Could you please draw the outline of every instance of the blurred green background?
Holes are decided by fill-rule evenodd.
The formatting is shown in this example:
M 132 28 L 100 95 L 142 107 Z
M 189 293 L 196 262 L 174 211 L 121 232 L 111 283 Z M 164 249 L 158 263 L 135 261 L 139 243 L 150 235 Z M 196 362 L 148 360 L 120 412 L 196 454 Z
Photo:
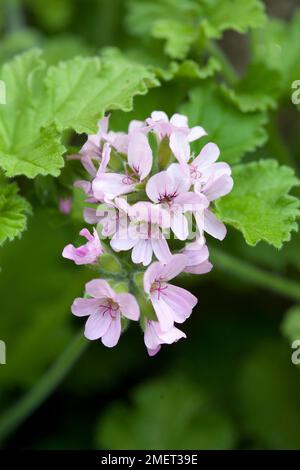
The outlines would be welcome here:
M 185 284 L 200 300 L 185 328 L 188 339 L 163 350 L 154 358 L 147 357 L 140 328 L 131 326 L 115 349 L 109 351 L 99 342 L 90 342 L 56 389 L 34 412 L 1 441 L 3 448 L 59 449 L 300 449 L 300 369 L 291 363 L 291 340 L 300 337 L 300 309 L 295 302 L 296 297 L 277 290 L 271 281 L 279 275 L 294 280 L 295 290 L 300 284 L 300 237 L 296 233 L 280 252 L 262 243 L 254 248 L 248 247 L 240 234 L 230 229 L 225 243 L 208 242 L 215 268 L 209 275 L 185 279 Z M 35 184 L 36 193 L 30 196 L 35 208 L 23 238 L 6 245 L 0 252 L 0 338 L 7 343 L 7 365 L 0 366 L 0 415 L 5 416 L 27 392 L 31 391 L 68 346 L 83 324 L 69 314 L 73 297 L 81 295 L 85 282 L 95 276 L 92 270 L 76 267 L 61 257 L 62 248 L 75 238 L 82 224 L 76 212 L 76 203 L 71 218 L 59 213 L 51 191 L 64 191 L 63 179 L 68 177 L 66 169 L 56 187 L 50 178 L 37 178 Z M 92 55 L 105 46 L 116 46 L 123 49 L 135 47 L 137 39 L 128 33 L 124 20 L 128 2 L 120 0 L 26 0 L 22 2 L 1 0 L 0 6 L 0 26 L 1 30 L 0 61 L 4 62 L 19 52 L 36 45 L 44 49 L 49 64 L 78 55 Z M 135 98 L 134 113 L 113 113 L 112 128 L 125 128 L 129 118 L 144 118 L 154 109 L 162 109 L 169 113 L 176 112 L 187 87 L 186 79 L 178 78 L 150 91 L 148 95 Z M 281 135 L 293 158 L 296 170 L 299 164 L 299 115 L 288 100 L 283 102 L 279 119 Z M 249 55 L 249 37 L 227 32 L 220 43 L 238 72 L 244 71 Z M 290 21 L 300 2 L 271 0 L 266 3 L 268 14 L 284 21 Z M 246 273 L 248 265 L 268 272 L 270 277 L 265 286 L 259 282 L 256 271 L 250 276 Z M 219 257 L 219 250 L 229 253 L 233 260 L 237 260 L 237 267 Z M 272 139 L 264 148 L 271 156 L 276 144 Z M 26 193 L 26 182 L 20 178 L 20 185 Z M 300 29 L 296 39 L 300 45 Z M 42 198 L 35 197 L 39 190 Z

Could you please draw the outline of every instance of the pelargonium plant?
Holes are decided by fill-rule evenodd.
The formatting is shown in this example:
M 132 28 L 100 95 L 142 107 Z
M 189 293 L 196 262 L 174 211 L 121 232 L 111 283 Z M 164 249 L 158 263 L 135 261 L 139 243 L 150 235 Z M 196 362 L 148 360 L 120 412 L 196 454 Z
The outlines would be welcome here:
M 187 336 L 175 325 L 184 323 L 190 316 L 197 303 L 197 298 L 187 290 L 170 282 L 183 273 L 202 275 L 208 273 L 212 268 L 206 243 L 206 234 L 221 240 L 226 236 L 226 227 L 215 215 L 210 206 L 215 200 L 229 193 L 233 186 L 230 165 L 217 161 L 221 152 L 215 143 L 207 142 L 197 156 L 191 151 L 191 143 L 207 135 L 201 126 L 189 127 L 187 116 L 175 113 L 170 119 L 163 111 L 154 111 L 145 122 L 131 121 L 127 133 L 108 131 L 109 117 L 104 117 L 99 123 L 98 134 L 90 135 L 77 156 L 86 170 L 86 179 L 74 183 L 86 193 L 86 207 L 83 213 L 83 220 L 88 224 L 93 225 L 93 229 L 83 228 L 79 234 L 86 238 L 86 243 L 78 247 L 68 244 L 63 251 L 63 256 L 80 265 L 87 264 L 96 267 L 101 277 L 86 283 L 84 297 L 75 299 L 71 308 L 73 315 L 88 317 L 85 327 L 85 336 L 91 340 L 100 339 L 105 346 L 112 347 L 118 343 L 122 332 L 127 328 L 129 320 L 139 322 L 144 334 L 145 345 L 150 356 L 155 355 L 163 344 L 171 344 Z

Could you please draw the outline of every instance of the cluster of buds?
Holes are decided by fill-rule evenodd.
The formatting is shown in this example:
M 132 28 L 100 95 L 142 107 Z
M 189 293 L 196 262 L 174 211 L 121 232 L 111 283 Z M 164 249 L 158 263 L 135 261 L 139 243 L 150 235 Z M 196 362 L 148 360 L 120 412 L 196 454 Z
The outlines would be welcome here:
M 149 355 L 155 355 L 160 349 L 162 344 L 170 344 L 186 336 L 175 324 L 182 323 L 189 317 L 198 299 L 185 289 L 169 282 L 181 273 L 204 274 L 212 269 L 206 244 L 205 233 L 221 240 L 225 237 L 226 229 L 210 209 L 211 203 L 231 191 L 233 184 L 230 167 L 226 163 L 217 162 L 220 152 L 216 144 L 207 143 L 196 157 L 191 151 L 191 143 L 207 135 L 201 126 L 189 128 L 185 115 L 175 114 L 169 119 L 165 112 L 154 111 L 146 121 L 131 121 L 127 133 L 108 131 L 108 116 L 100 121 L 98 134 L 90 135 L 78 155 L 87 173 L 87 179 L 74 182 L 85 192 L 87 206 L 82 214 L 85 222 L 95 226 L 92 234 L 86 227 L 79 233 L 88 240 L 84 245 L 77 247 L 69 245 L 64 248 L 63 256 L 74 261 L 77 265 L 88 264 L 96 265 L 99 272 L 105 273 L 106 279 L 94 279 L 86 284 L 84 298 L 76 298 L 71 308 L 74 315 L 89 317 L 86 323 L 85 336 L 90 340 L 101 339 L 104 346 L 111 347 L 116 345 L 129 320 L 140 321 Z M 101 267 L 104 256 L 114 258 L 117 266 L 114 270 Z M 117 280 L 127 281 L 116 285 Z

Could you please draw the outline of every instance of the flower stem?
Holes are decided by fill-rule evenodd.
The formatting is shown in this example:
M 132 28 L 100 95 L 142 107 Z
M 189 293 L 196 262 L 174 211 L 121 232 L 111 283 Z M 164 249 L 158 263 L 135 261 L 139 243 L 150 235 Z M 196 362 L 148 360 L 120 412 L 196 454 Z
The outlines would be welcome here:
M 242 261 L 227 253 L 219 249 L 214 249 L 211 257 L 215 268 L 244 280 L 251 284 L 263 287 L 278 294 L 280 294 L 295 301 L 300 302 L 300 284 L 292 280 L 285 279 L 277 275 L 265 271 L 245 261 Z
M 80 334 L 75 336 L 71 342 L 49 371 L 45 373 L 32 389 L 29 390 L 26 395 L 4 413 L 2 415 L 0 419 L 0 442 L 8 438 L 39 406 L 54 390 L 63 379 L 71 368 L 87 347 L 88 343 L 84 338 L 81 331 Z

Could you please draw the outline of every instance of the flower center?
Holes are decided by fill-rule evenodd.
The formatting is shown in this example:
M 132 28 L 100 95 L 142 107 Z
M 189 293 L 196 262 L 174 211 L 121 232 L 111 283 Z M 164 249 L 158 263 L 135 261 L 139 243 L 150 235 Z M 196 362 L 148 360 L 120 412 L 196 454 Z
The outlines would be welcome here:
M 197 179 L 201 178 L 202 174 L 201 173 L 196 166 L 192 165 L 190 165 L 190 174 L 191 178 L 196 179 Z
M 103 312 L 102 313 L 103 315 L 107 313 L 113 318 L 115 318 L 117 315 L 118 310 L 119 312 L 119 305 L 112 299 L 106 299 L 104 303 L 101 305 L 99 306 L 103 308 Z
M 156 282 L 152 283 L 150 290 L 151 293 L 157 292 L 158 298 L 159 301 L 160 297 L 167 288 L 168 286 L 164 283 L 160 281 L 154 281 Z

